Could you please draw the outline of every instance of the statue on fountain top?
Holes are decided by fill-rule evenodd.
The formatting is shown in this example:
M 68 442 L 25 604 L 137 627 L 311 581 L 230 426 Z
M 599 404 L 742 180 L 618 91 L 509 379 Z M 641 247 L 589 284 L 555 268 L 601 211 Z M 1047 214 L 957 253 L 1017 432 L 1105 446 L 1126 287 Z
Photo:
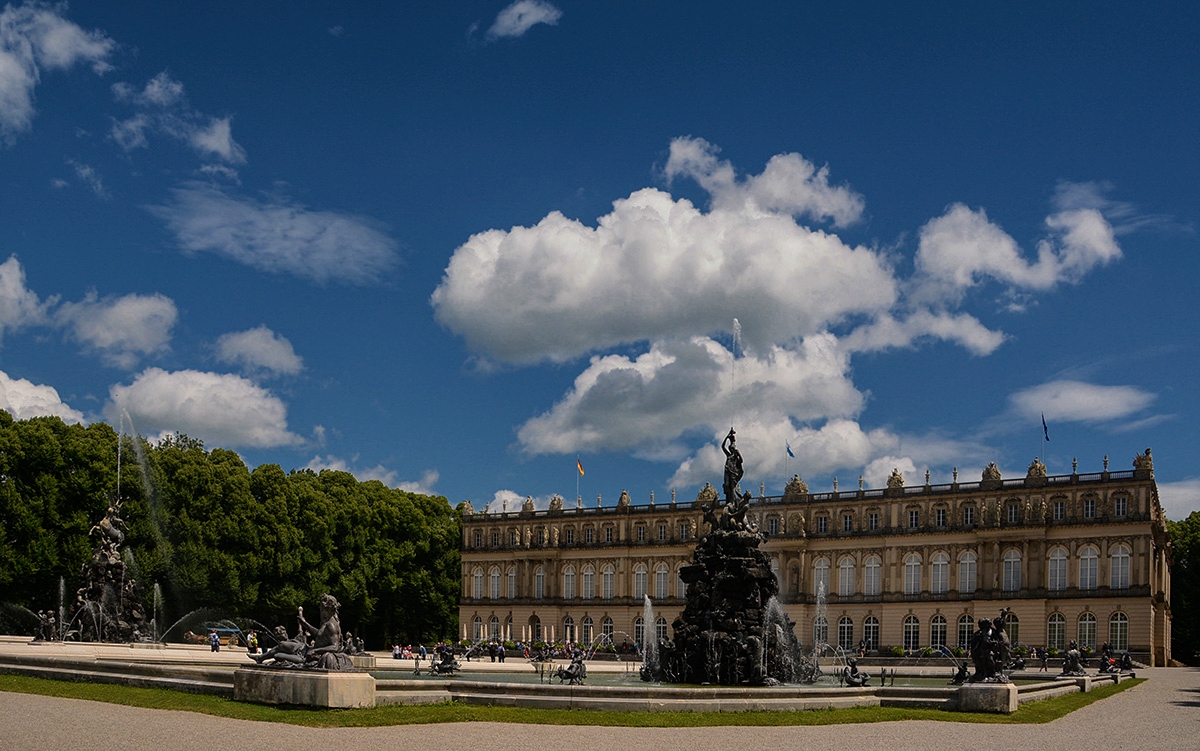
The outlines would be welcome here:
M 306 634 L 313 638 L 313 644 L 305 654 L 304 667 L 309 668 L 316 668 L 339 672 L 352 671 L 354 667 L 352 660 L 342 650 L 342 632 L 338 615 L 339 601 L 327 592 L 320 597 L 321 625 L 317 628 L 304 619 L 302 607 L 298 608 L 298 621 L 302 636 Z
M 726 457 L 723 488 L 724 494 L 724 499 L 727 503 L 735 500 L 738 485 L 744 474 L 742 455 L 736 446 L 735 430 L 731 427 L 729 432 L 722 442 L 721 448 Z

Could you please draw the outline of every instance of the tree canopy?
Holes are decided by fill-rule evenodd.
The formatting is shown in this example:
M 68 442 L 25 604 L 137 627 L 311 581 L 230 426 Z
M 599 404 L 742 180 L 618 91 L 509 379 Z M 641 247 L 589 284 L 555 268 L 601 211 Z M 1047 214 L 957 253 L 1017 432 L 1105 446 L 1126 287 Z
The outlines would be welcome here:
M 1173 561 L 1171 575 L 1172 652 L 1173 658 L 1194 666 L 1200 663 L 1200 625 L 1197 621 L 1200 616 L 1200 511 L 1195 511 L 1182 521 L 1167 521 L 1172 547 Z
M 8 602 L 32 609 L 57 607 L 60 577 L 70 598 L 93 547 L 88 531 L 102 516 L 119 483 L 134 574 L 143 585 L 149 607 L 153 582 L 163 589 L 166 624 L 200 607 L 227 617 L 291 626 L 297 606 L 313 606 L 324 591 L 340 600 L 342 625 L 372 644 L 429 641 L 457 633 L 460 519 L 445 498 L 414 494 L 338 471 L 285 470 L 272 463 L 250 470 L 237 454 L 178 434 L 153 444 L 139 437 L 121 436 L 121 470 L 118 478 L 118 435 L 108 424 L 69 425 L 54 416 L 17 421 L 0 410 L 0 588 Z

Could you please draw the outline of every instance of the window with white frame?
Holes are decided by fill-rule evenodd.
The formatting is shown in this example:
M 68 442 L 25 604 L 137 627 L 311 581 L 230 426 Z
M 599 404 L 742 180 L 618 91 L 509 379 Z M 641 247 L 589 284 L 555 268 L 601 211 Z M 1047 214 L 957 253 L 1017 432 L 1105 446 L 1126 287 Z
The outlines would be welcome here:
M 509 599 L 516 599 L 516 584 L 517 582 L 516 567 L 509 567 L 507 574 L 507 595 Z
M 568 566 L 564 569 L 563 580 L 563 599 L 574 599 L 576 592 L 576 574 L 574 566 Z
M 489 621 L 489 639 L 493 641 L 498 641 L 500 637 L 500 622 L 498 616 L 493 615 Z
M 944 508 L 939 508 L 935 510 L 935 522 L 937 527 L 941 528 L 947 526 L 947 510 Z
M 1020 508 L 1019 504 L 1013 503 L 1008 505 L 1007 510 L 1008 524 L 1017 524 L 1020 520 Z
M 877 649 L 879 644 L 879 620 L 874 616 L 868 616 L 864 619 L 863 634 L 863 640 L 865 641 L 867 649 L 872 651 Z
M 637 542 L 646 542 L 646 529 L 645 525 L 638 524 L 635 529 L 636 531 L 636 538 Z
M 936 648 L 946 646 L 947 634 L 947 620 L 943 615 L 937 614 L 932 617 L 930 624 L 930 646 Z
M 1114 499 L 1114 515 L 1118 517 L 1123 517 L 1127 515 L 1128 511 L 1128 498 L 1125 496 L 1116 496 Z
M 1066 621 L 1065 616 L 1061 613 L 1052 613 L 1048 619 L 1047 624 L 1047 648 L 1054 648 L 1060 650 L 1066 649 Z
M 919 528 L 919 510 L 913 509 L 908 510 L 908 528 Z
M 582 584 L 581 595 L 583 599 L 588 600 L 593 599 L 595 586 L 595 574 L 594 567 L 589 564 L 583 568 L 582 577 Z
M 669 567 L 664 563 L 659 563 L 656 568 L 655 573 L 655 598 L 659 600 L 668 598 Z
M 675 576 L 675 583 L 676 589 L 675 596 L 680 599 L 685 599 L 687 586 L 682 576 L 682 565 L 676 569 Z
M 604 533 L 605 543 L 612 543 L 614 539 L 614 529 L 612 526 L 604 527 Z
M 642 600 L 646 594 L 647 590 L 647 567 L 643 564 L 636 564 L 634 571 L 634 598 L 637 600 Z
M 903 622 L 903 645 L 904 649 L 910 652 L 915 651 L 919 648 L 919 619 L 914 615 L 907 615 Z
M 575 532 L 573 527 L 568 527 L 564 529 L 563 536 L 564 544 L 570 545 L 575 543 Z
M 823 534 L 828 532 L 828 516 L 819 516 L 817 519 L 817 532 Z
M 490 570 L 489 581 L 490 599 L 500 599 L 501 595 L 501 572 L 499 567 L 494 567 Z
M 921 560 L 919 555 L 913 553 L 906 557 L 904 566 L 905 582 L 905 595 L 915 595 L 920 593 L 921 589 Z
M 480 641 L 483 637 L 483 621 L 481 616 L 475 616 L 473 620 L 472 639 L 474 641 Z
M 880 580 L 881 560 L 878 556 L 872 555 L 867 557 L 864 563 L 864 594 L 868 596 L 878 596 L 880 593 Z
M 849 597 L 854 594 L 855 582 L 855 565 L 854 560 L 848 556 L 842 558 L 839 563 L 839 583 L 838 594 L 843 597 Z
M 610 616 L 602 619 L 601 628 L 601 634 L 611 643 L 614 632 L 614 623 Z
M 848 533 L 853 531 L 853 516 L 850 514 L 844 514 L 842 518 L 843 523 L 842 526 L 842 531 Z
M 957 639 L 957 646 L 964 648 L 968 648 L 975 629 L 971 615 L 967 614 L 963 614 L 958 618 Z
M 593 619 L 589 616 L 585 616 L 581 622 L 581 641 L 586 645 L 591 645 L 594 641 L 594 624 Z
M 610 565 L 605 565 L 601 574 L 601 583 L 602 599 L 609 600 L 613 599 L 614 595 L 615 575 L 615 569 Z
M 590 544 L 594 543 L 595 539 L 595 529 L 589 527 L 584 530 L 584 539 L 585 543 Z
M 816 595 L 829 592 L 829 583 L 830 565 L 828 559 L 824 558 L 820 558 L 814 563 L 813 594 Z
M 968 506 L 963 508 L 962 512 L 963 516 L 963 526 L 973 526 L 975 522 L 975 508 L 972 506 Z
M 777 535 L 779 532 L 779 517 L 772 517 L 768 519 L 768 533 L 771 535 Z
M 473 572 L 473 597 L 476 599 L 482 599 L 484 595 L 484 573 L 482 568 L 476 568 Z
M 1061 591 L 1066 589 L 1067 585 L 1067 565 L 1068 561 L 1066 549 L 1061 548 L 1055 548 L 1050 553 L 1048 563 L 1048 578 L 1047 585 L 1049 590 L 1054 591 Z
M 1116 612 L 1111 615 L 1109 619 L 1109 630 L 1108 641 L 1113 649 L 1124 651 L 1129 649 L 1129 620 L 1126 614 L 1120 612 Z
M 657 528 L 658 532 L 658 541 L 666 541 L 668 538 L 668 529 L 667 525 L 663 524 L 659 524 Z
M 949 556 L 943 552 L 938 552 L 931 558 L 931 591 L 935 594 L 945 594 L 948 590 L 948 582 Z
M 1003 559 L 1003 566 L 1002 589 L 1008 592 L 1018 591 L 1021 587 L 1021 556 L 1019 552 L 1013 548 L 1005 552 Z
M 1130 549 L 1122 543 L 1113 547 L 1110 558 L 1110 587 L 1114 589 L 1126 589 L 1130 587 Z
M 973 593 L 976 589 L 977 584 L 976 580 L 977 570 L 977 557 L 975 553 L 971 551 L 967 551 L 962 554 L 959 560 L 958 591 L 961 593 Z
M 1096 499 L 1093 497 L 1088 497 L 1083 500 L 1083 517 L 1090 519 L 1096 517 Z
M 668 639 L 668 626 L 665 617 L 659 616 L 655 622 L 655 635 L 657 643 L 662 643 Z
M 1065 508 L 1066 504 L 1064 500 L 1056 500 L 1052 502 L 1052 520 L 1059 521 L 1065 519 Z
M 1094 650 L 1097 645 L 1097 620 L 1095 614 L 1090 612 L 1085 612 L 1079 616 L 1078 622 L 1077 643 L 1080 648 L 1087 646 Z
M 1098 556 L 1096 548 L 1089 546 L 1085 546 L 1080 553 L 1079 589 L 1084 590 L 1092 590 L 1097 588 L 1098 584 Z
M 535 569 L 534 582 L 534 595 L 535 599 L 543 599 L 545 592 L 545 577 L 543 568 L 540 566 Z
M 813 630 L 814 646 L 828 644 L 828 622 L 826 616 L 817 616 L 813 622 Z
M 868 515 L 868 529 L 871 531 L 877 531 L 879 528 L 879 512 L 870 512 Z
M 563 629 L 562 636 L 564 642 L 572 642 L 576 641 L 575 634 L 575 626 L 573 618 L 569 616 L 564 616 L 562 626 Z
M 838 646 L 846 652 L 850 652 L 854 648 L 853 635 L 853 622 L 851 618 L 847 616 L 841 616 L 838 622 Z
M 644 643 L 645 635 L 645 620 L 640 616 L 634 620 L 634 638 L 635 644 L 640 646 Z

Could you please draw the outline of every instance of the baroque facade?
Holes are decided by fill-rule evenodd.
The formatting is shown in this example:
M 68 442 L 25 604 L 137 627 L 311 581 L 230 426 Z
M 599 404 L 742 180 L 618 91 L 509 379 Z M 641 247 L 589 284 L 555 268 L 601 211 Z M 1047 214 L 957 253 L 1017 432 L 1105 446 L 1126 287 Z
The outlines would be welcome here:
M 1094 649 L 1107 642 L 1154 666 L 1170 660 L 1170 548 L 1149 449 L 1135 458 L 1133 470 L 1103 472 L 1050 476 L 1036 458 L 1023 478 L 1004 479 L 993 463 L 977 482 L 946 484 L 910 484 L 896 471 L 883 489 L 863 489 L 813 494 L 799 477 L 794 477 L 782 496 L 755 498 L 747 517 L 757 523 L 780 583 L 780 599 L 804 645 L 823 642 L 850 649 L 865 641 L 869 649 L 965 645 L 979 617 L 994 617 L 1004 605 L 1012 608 L 1009 634 L 1014 642 L 1063 649 L 1071 639 Z M 701 508 L 717 496 L 707 485 L 693 503 L 634 505 L 624 491 L 615 507 L 566 508 L 557 496 L 546 511 L 535 511 L 531 499 L 519 510 L 463 515 L 461 638 L 629 643 L 670 636 L 670 625 L 684 608 L 686 591 L 678 570 L 690 560 L 697 536 L 708 531 Z M 655 623 L 643 622 L 645 595 L 653 602 Z

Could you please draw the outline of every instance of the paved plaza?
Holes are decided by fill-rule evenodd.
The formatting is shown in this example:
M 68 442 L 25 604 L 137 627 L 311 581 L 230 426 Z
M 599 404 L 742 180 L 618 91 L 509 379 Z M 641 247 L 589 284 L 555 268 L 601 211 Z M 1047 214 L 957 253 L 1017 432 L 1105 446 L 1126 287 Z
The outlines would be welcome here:
M 1045 725 L 991 725 L 922 721 L 809 727 L 625 728 L 472 723 L 366 728 L 312 729 L 288 725 L 227 719 L 186 712 L 145 709 L 85 701 L 0 692 L 0 747 L 17 751 L 98 748 L 108 751 L 214 751 L 230 749 L 250 751 L 311 748 L 405 751 L 477 751 L 481 749 L 582 748 L 592 751 L 622 751 L 643 747 L 663 751 L 701 751 L 738 748 L 853 748 L 857 751 L 913 749 L 960 749 L 989 748 L 1075 751 L 1084 748 L 1165 749 L 1200 749 L 1200 669 L 1175 668 L 1138 670 L 1145 683 Z

